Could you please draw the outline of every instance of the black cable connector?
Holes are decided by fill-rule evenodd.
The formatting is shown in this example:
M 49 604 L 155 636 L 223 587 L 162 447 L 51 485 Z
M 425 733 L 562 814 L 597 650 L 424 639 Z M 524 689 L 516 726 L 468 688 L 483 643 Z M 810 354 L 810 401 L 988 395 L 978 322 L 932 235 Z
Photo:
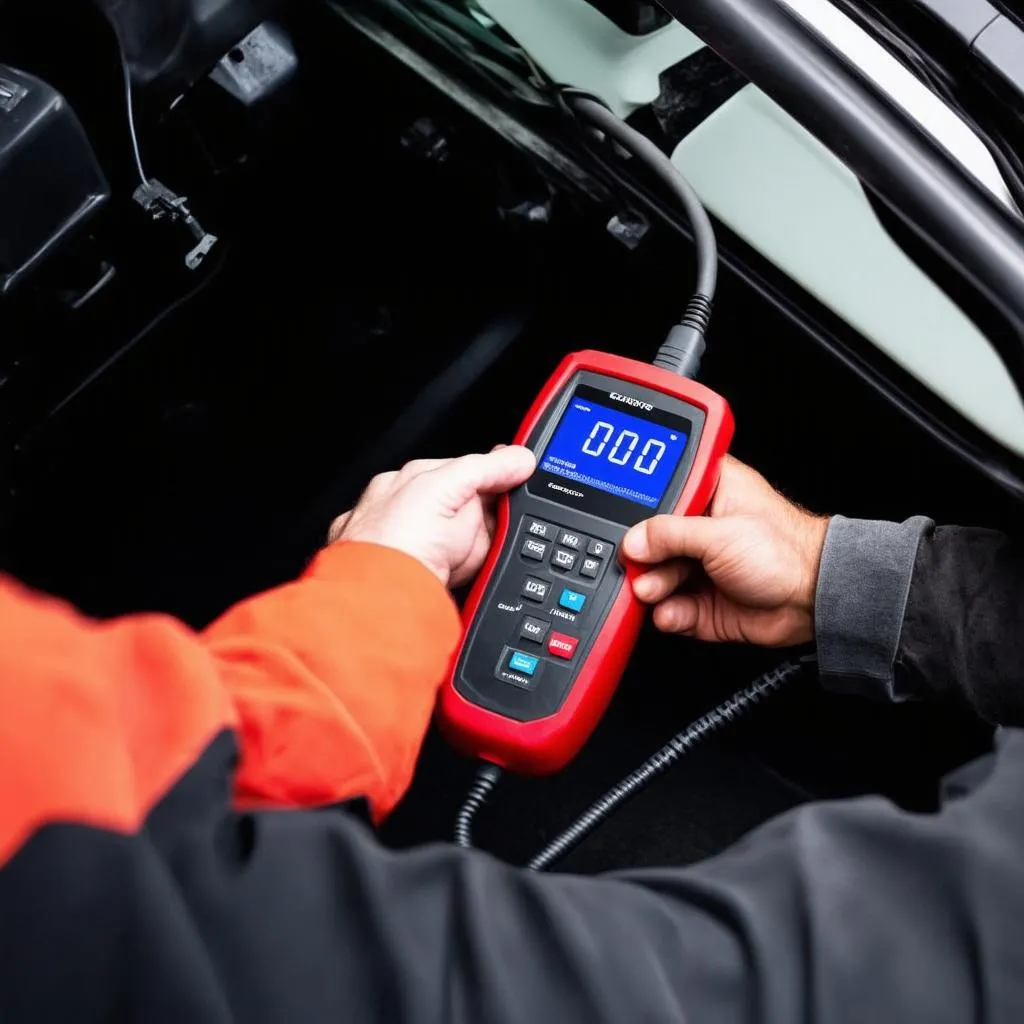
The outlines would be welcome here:
M 188 270 L 197 270 L 219 239 L 206 231 L 190 211 L 187 197 L 178 195 L 157 180 L 147 175 L 143 162 L 135 120 L 133 86 L 130 67 L 125 52 L 125 48 L 118 35 L 118 45 L 120 50 L 129 134 L 135 167 L 140 182 L 133 193 L 132 200 L 145 210 L 154 221 L 164 220 L 182 224 L 191 236 L 194 243 L 183 259 Z
M 705 334 L 712 313 L 712 300 L 702 294 L 691 298 L 681 323 L 672 328 L 653 361 L 656 366 L 689 378 L 694 378 L 699 371 L 703 355 L 706 348 Z
M 472 825 L 477 813 L 487 800 L 489 796 L 502 777 L 502 769 L 493 764 L 485 763 L 478 770 L 473 784 L 456 818 L 454 830 L 454 841 L 457 846 L 465 848 L 472 848 Z
M 625 801 L 647 786 L 654 778 L 668 769 L 700 742 L 744 714 L 801 672 L 803 665 L 802 661 L 790 661 L 766 672 L 753 683 L 698 719 L 681 732 L 637 769 L 607 792 L 574 822 L 531 859 L 527 866 L 530 870 L 543 871 L 573 848 Z

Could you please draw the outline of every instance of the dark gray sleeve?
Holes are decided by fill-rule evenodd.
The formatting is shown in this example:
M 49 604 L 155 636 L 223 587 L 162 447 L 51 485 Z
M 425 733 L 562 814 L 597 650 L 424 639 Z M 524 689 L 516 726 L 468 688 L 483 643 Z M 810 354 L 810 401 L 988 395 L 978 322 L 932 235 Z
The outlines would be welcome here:
M 259 1009 L 275 1006 L 277 985 L 302 986 L 309 1020 L 343 1019 L 401 1024 L 533 1024 L 550 1021 L 772 1024 L 892 1024 L 1024 1021 L 1024 786 L 1024 737 L 1014 735 L 982 788 L 935 816 L 907 815 L 880 799 L 805 807 L 770 823 L 718 858 L 686 870 L 649 870 L 600 878 L 533 875 L 480 854 L 440 846 L 399 853 L 384 852 L 367 830 L 329 815 L 269 815 L 258 821 L 250 860 L 243 870 L 226 870 L 213 905 L 202 900 L 202 922 L 228 920 L 234 948 L 211 947 L 234 964 L 260 963 L 246 948 L 264 949 L 272 918 L 282 961 L 239 973 L 238 1020 L 271 1019 Z
M 983 717 L 998 725 L 1024 725 L 1024 560 L 1020 546 L 999 532 L 955 527 L 940 527 L 920 516 L 902 524 L 835 518 L 828 529 L 819 575 L 816 608 L 816 634 L 820 669 L 824 685 L 838 691 L 880 695 L 896 701 L 933 695 L 964 699 Z
M 815 609 L 815 627 L 819 667 L 823 683 L 839 691 L 867 693 L 880 692 L 897 701 L 907 696 L 894 687 L 894 664 L 920 540 L 932 523 L 921 516 L 902 523 L 849 519 L 836 515 L 829 524 L 820 564 Z

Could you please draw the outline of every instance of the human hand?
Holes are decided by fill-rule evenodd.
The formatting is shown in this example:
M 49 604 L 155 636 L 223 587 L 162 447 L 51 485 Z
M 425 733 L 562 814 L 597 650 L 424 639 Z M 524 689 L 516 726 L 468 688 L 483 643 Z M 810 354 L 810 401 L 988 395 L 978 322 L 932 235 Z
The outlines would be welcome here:
M 623 552 L 632 562 L 655 567 L 633 579 L 634 594 L 643 602 L 655 605 L 654 622 L 660 630 L 715 642 L 745 642 L 770 647 L 795 645 L 813 640 L 815 587 L 829 519 L 811 514 L 783 497 L 757 472 L 729 456 L 724 462 L 719 485 L 706 517 L 659 516 L 631 528 L 624 541 Z
M 500 448 L 486 455 L 469 455 L 456 459 L 412 461 L 399 471 L 381 474 L 372 480 L 354 508 L 334 521 L 328 535 L 329 544 L 341 540 L 371 542 L 400 550 L 418 559 L 446 585 L 458 586 L 473 577 L 481 567 L 493 541 L 494 523 L 493 508 L 497 497 L 524 482 L 534 471 L 536 461 L 530 449 L 514 446 Z

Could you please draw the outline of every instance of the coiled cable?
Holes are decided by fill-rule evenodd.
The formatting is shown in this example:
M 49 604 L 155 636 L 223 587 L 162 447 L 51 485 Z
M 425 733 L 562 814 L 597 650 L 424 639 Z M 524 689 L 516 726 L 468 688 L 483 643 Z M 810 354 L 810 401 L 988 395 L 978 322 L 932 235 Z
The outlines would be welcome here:
M 479 767 L 473 784 L 456 818 L 454 830 L 454 842 L 458 847 L 472 848 L 472 825 L 477 813 L 486 801 L 502 776 L 502 768 L 486 762 Z
M 604 794 L 572 824 L 550 842 L 528 862 L 527 868 L 534 871 L 544 871 L 580 842 L 622 804 L 674 764 L 700 742 L 744 714 L 801 672 L 802 661 L 788 661 L 765 673 L 752 683 L 689 725 L 638 768 Z

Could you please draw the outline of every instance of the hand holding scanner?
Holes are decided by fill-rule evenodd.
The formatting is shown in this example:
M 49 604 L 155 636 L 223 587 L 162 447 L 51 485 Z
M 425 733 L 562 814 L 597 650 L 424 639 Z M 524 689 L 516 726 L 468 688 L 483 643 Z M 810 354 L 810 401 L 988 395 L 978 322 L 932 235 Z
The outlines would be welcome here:
M 579 751 L 608 705 L 635 643 L 644 613 L 628 582 L 636 572 L 619 560 L 621 540 L 630 526 L 659 513 L 702 515 L 715 489 L 721 461 L 733 434 L 733 418 L 726 401 L 704 386 L 659 367 L 593 350 L 568 355 L 536 399 L 514 440 L 533 449 L 539 465 L 531 480 L 500 501 L 496 539 L 464 611 L 464 639 L 441 697 L 440 716 L 445 735 L 463 752 L 520 773 L 543 774 L 559 770 Z

